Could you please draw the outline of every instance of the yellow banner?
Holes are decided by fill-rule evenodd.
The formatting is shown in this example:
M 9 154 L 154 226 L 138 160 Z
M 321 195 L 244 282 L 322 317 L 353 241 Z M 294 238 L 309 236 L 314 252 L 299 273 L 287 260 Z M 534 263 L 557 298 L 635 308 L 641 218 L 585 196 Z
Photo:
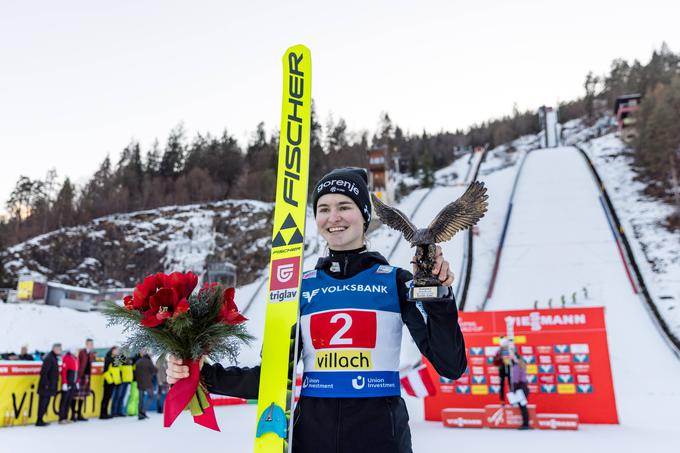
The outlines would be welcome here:
M 39 397 L 36 390 L 38 386 L 39 374 L 15 374 L 9 375 L 3 373 L 0 377 L 0 426 L 12 426 L 30 424 L 35 424 L 37 417 L 38 401 Z M 103 388 L 103 380 L 100 374 L 91 375 L 91 389 L 83 407 L 83 417 L 99 417 Z M 56 396 L 52 397 L 46 414 L 44 418 L 46 422 L 58 420 L 58 415 L 62 394 L 60 390 Z M 11 367 L 5 361 L 1 367 Z M 36 362 L 38 370 L 42 363 Z M 59 383 L 59 390 L 62 384 Z

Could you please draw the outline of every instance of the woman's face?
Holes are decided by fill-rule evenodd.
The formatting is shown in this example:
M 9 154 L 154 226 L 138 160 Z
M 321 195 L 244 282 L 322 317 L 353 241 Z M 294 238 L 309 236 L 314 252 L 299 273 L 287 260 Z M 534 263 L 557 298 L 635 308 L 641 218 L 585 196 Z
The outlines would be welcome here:
M 339 251 L 356 249 L 364 246 L 364 219 L 358 207 L 351 198 L 340 194 L 327 194 L 320 197 L 317 203 L 316 216 L 316 221 L 317 227 L 322 236 L 327 242 L 330 249 Z

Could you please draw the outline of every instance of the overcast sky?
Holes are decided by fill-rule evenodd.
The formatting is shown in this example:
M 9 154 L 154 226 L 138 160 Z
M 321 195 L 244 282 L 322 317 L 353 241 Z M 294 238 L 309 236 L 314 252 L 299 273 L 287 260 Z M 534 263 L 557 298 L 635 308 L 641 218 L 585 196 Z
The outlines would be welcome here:
M 50 167 L 80 183 L 92 174 L 108 152 L 115 161 L 121 149 L 133 139 L 139 140 L 145 152 L 157 137 L 163 145 L 170 129 L 182 121 L 190 138 L 197 132 L 220 133 L 225 128 L 243 144 L 261 120 L 270 131 L 278 127 L 281 92 L 281 56 L 288 46 L 302 42 L 311 49 L 313 64 L 313 97 L 323 124 L 330 115 L 345 118 L 351 130 L 375 130 L 380 112 L 387 111 L 395 122 L 410 132 L 453 130 L 511 112 L 514 102 L 522 110 L 581 96 L 584 77 L 589 70 L 604 74 L 614 57 L 646 61 L 665 39 L 673 51 L 680 51 L 680 2 L 666 0 L 510 1 L 506 0 L 446 1 L 223 1 L 0 1 L 0 198 L 2 208 L 19 175 L 42 178 Z

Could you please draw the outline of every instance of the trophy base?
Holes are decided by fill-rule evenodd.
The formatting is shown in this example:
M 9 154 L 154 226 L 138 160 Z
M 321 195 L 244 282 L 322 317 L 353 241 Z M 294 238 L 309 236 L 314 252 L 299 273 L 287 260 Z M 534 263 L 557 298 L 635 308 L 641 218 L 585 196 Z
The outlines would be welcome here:
M 409 289 L 408 294 L 408 300 L 412 301 L 429 302 L 445 302 L 450 300 L 450 288 L 443 286 L 424 286 L 420 287 L 416 286 Z

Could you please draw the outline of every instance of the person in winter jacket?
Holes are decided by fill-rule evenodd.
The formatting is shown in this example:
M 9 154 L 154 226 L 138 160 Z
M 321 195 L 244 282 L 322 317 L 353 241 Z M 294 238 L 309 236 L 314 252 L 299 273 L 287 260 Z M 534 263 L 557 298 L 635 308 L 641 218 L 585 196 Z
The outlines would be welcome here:
M 318 230 L 328 244 L 328 255 L 319 259 L 314 270 L 303 273 L 300 304 L 300 348 L 304 369 L 300 399 L 294 409 L 292 451 L 296 453 L 376 453 L 380 452 L 407 453 L 412 451 L 406 404 L 400 395 L 399 362 L 402 326 L 406 325 L 418 347 L 441 376 L 456 380 L 467 367 L 463 337 L 457 321 L 457 307 L 451 290 L 448 302 L 417 304 L 406 299 L 412 275 L 408 270 L 391 266 L 381 254 L 366 250 L 365 233 L 371 218 L 371 207 L 365 169 L 345 168 L 330 172 L 318 182 L 313 192 L 313 207 Z M 260 367 L 244 368 L 204 364 L 200 373 L 210 392 L 245 398 L 258 398 Z M 454 279 L 438 246 L 434 271 L 444 286 L 450 286 Z M 189 375 L 189 368 L 173 357 L 169 357 L 167 375 L 170 384 Z
M 59 375 L 59 371 L 58 358 L 62 351 L 62 347 L 60 343 L 55 343 L 49 353 L 45 355 L 41 368 L 37 392 L 39 396 L 37 417 L 36 426 L 46 426 L 50 424 L 43 421 L 43 418 L 48 409 L 51 398 L 57 394 Z
M 114 362 L 115 362 L 119 350 L 117 346 L 113 346 L 107 353 L 104 360 L 103 375 L 104 380 L 103 393 L 100 409 L 100 419 L 108 419 L 113 417 L 109 412 L 109 404 L 111 400 L 114 389 L 116 385 L 116 381 L 120 384 L 120 374 Z
M 78 354 L 78 363 L 77 390 L 72 401 L 72 421 L 87 421 L 83 414 L 83 408 L 85 401 L 90 395 L 90 388 L 92 364 L 96 359 L 96 355 L 94 351 L 94 347 L 93 340 L 89 338 L 85 340 L 85 348 L 80 350 Z
M 526 363 L 521 355 L 517 355 L 513 354 L 512 359 L 511 375 L 512 389 L 513 392 L 522 391 L 524 396 L 523 400 L 518 402 L 523 421 L 519 429 L 524 430 L 529 429 L 529 415 L 527 405 L 527 398 L 529 394 L 528 381 L 526 371 Z
M 77 389 L 77 385 L 76 381 L 78 370 L 78 362 L 75 356 L 68 351 L 66 351 L 62 359 L 61 377 L 62 387 L 62 393 L 59 411 L 59 424 L 69 423 L 68 414 L 72 399 Z
M 156 409 L 158 413 L 163 413 L 164 409 L 165 396 L 169 390 L 169 386 L 167 380 L 166 371 L 167 367 L 167 363 L 164 357 L 160 356 L 157 360 L 155 365 L 157 369 L 157 376 L 156 374 L 157 381 L 156 404 Z
M 153 379 L 157 371 L 157 370 L 148 354 L 144 349 L 140 353 L 140 358 L 136 361 L 134 373 L 134 378 L 137 383 L 139 392 L 138 411 L 138 419 L 141 420 L 148 418 L 146 411 L 150 403 L 153 399 Z
M 500 346 L 494 357 L 493 362 L 498 368 L 500 381 L 500 390 L 499 395 L 501 403 L 505 403 L 505 387 L 506 379 L 508 382 L 508 391 L 513 391 L 511 376 L 511 367 L 512 363 L 511 356 L 513 348 L 512 342 L 507 338 L 501 337 L 500 342 Z
M 122 417 L 127 416 L 127 399 L 130 387 L 134 379 L 133 362 L 131 358 L 121 357 L 117 370 L 120 376 L 120 380 L 114 388 L 112 399 L 111 415 L 115 417 Z

